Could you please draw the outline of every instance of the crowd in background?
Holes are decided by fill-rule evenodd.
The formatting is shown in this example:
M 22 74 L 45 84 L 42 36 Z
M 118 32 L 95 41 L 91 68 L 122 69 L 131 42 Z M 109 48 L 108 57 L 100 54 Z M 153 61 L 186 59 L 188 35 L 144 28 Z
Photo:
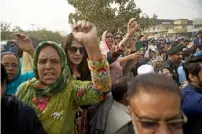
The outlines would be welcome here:
M 1 81 L 2 133 L 31 134 L 76 134 L 151 134 L 155 133 L 166 134 L 202 134 L 202 30 L 198 30 L 198 37 L 192 40 L 188 38 L 179 37 L 173 38 L 162 37 L 156 38 L 151 38 L 147 35 L 136 35 L 140 28 L 134 18 L 128 21 L 127 31 L 124 35 L 118 32 L 114 33 L 109 30 L 103 32 L 100 43 L 98 43 L 97 29 L 92 23 L 84 21 L 79 21 L 72 25 L 72 33 L 69 34 L 58 44 L 52 41 L 43 41 L 35 48 L 32 43 L 32 41 L 27 35 L 16 33 L 16 39 L 7 42 L 7 44 L 1 52 Z

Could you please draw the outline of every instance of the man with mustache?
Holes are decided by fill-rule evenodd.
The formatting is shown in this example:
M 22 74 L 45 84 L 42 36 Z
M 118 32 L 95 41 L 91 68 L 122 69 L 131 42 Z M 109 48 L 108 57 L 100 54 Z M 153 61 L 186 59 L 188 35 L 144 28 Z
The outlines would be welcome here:
M 166 76 L 153 73 L 149 73 L 151 74 L 146 74 L 140 75 L 136 77 L 128 83 L 128 91 L 127 95 L 128 99 L 128 110 L 132 120 L 118 130 L 115 134 L 183 134 L 183 125 L 187 120 L 185 115 L 180 111 L 181 105 L 181 92 L 179 89 L 178 83 L 177 85 L 174 80 Z M 122 118 L 121 114 L 119 118 Z
M 167 52 L 167 60 L 163 63 L 162 67 L 163 75 L 165 71 L 166 72 L 169 72 L 171 74 L 173 79 L 179 84 L 180 84 L 179 81 L 179 75 L 177 70 L 181 63 L 182 59 L 182 53 L 183 47 L 180 45 L 176 45 L 178 46 L 171 47 Z

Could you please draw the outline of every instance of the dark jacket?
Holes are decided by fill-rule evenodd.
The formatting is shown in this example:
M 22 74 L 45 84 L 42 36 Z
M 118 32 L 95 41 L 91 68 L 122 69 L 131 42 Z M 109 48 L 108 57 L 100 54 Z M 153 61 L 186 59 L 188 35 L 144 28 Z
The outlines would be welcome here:
M 199 42 L 200 38 L 198 37 L 194 39 L 194 44 L 197 46 L 201 45 L 200 44 L 200 40 Z M 201 42 L 202 44 L 202 40 L 201 38 Z
M 175 66 L 168 60 L 164 62 L 163 61 L 162 69 L 166 68 L 167 69 L 169 70 L 172 75 L 172 78 L 179 84 L 180 84 L 179 81 L 179 75 L 177 69 L 179 68 Z
M 94 110 L 92 111 L 95 111 L 96 109 L 96 111 L 90 122 L 90 134 L 104 134 L 105 128 L 107 121 L 107 117 L 110 110 L 112 106 L 113 102 L 114 101 L 112 96 L 111 95 L 103 102 L 102 102 L 97 106 L 93 108 Z
M 118 131 L 113 134 L 135 134 L 135 132 L 133 126 L 132 121 L 129 122 L 118 130 Z
M 45 132 L 34 110 L 29 107 L 28 105 L 21 103 L 17 97 L 13 96 L 4 96 L 1 101 L 1 130 L 2 134 L 45 134 Z
M 188 117 L 188 121 L 184 126 L 184 134 L 202 134 L 202 89 L 199 88 L 194 86 L 191 83 L 184 88 L 182 90 L 183 97 L 182 102 L 182 110 L 186 115 Z

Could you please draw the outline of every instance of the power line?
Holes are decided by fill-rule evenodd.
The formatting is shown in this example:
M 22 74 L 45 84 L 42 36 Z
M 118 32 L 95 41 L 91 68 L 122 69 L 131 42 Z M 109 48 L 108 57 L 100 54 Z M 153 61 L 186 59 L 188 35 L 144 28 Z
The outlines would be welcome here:
M 197 10 L 193 7 L 188 6 L 186 5 L 182 5 L 184 4 L 174 2 L 170 0 L 167 0 L 171 3 L 174 4 L 187 8 L 194 10 Z

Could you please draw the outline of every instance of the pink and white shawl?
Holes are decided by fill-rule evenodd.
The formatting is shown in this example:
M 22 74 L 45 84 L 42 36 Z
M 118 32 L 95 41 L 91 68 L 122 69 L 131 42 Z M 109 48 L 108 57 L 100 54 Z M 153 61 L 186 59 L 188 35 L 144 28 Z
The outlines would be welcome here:
M 116 61 L 110 64 L 110 72 L 112 81 L 116 80 L 117 78 L 123 75 L 122 72 L 122 65 L 121 67 L 120 63 L 118 59 Z M 105 31 L 102 36 L 102 39 L 100 43 L 100 48 L 102 55 L 107 56 L 107 53 L 110 52 L 114 52 L 115 48 L 115 43 L 110 47 L 108 44 L 107 46 L 106 37 L 108 31 Z

